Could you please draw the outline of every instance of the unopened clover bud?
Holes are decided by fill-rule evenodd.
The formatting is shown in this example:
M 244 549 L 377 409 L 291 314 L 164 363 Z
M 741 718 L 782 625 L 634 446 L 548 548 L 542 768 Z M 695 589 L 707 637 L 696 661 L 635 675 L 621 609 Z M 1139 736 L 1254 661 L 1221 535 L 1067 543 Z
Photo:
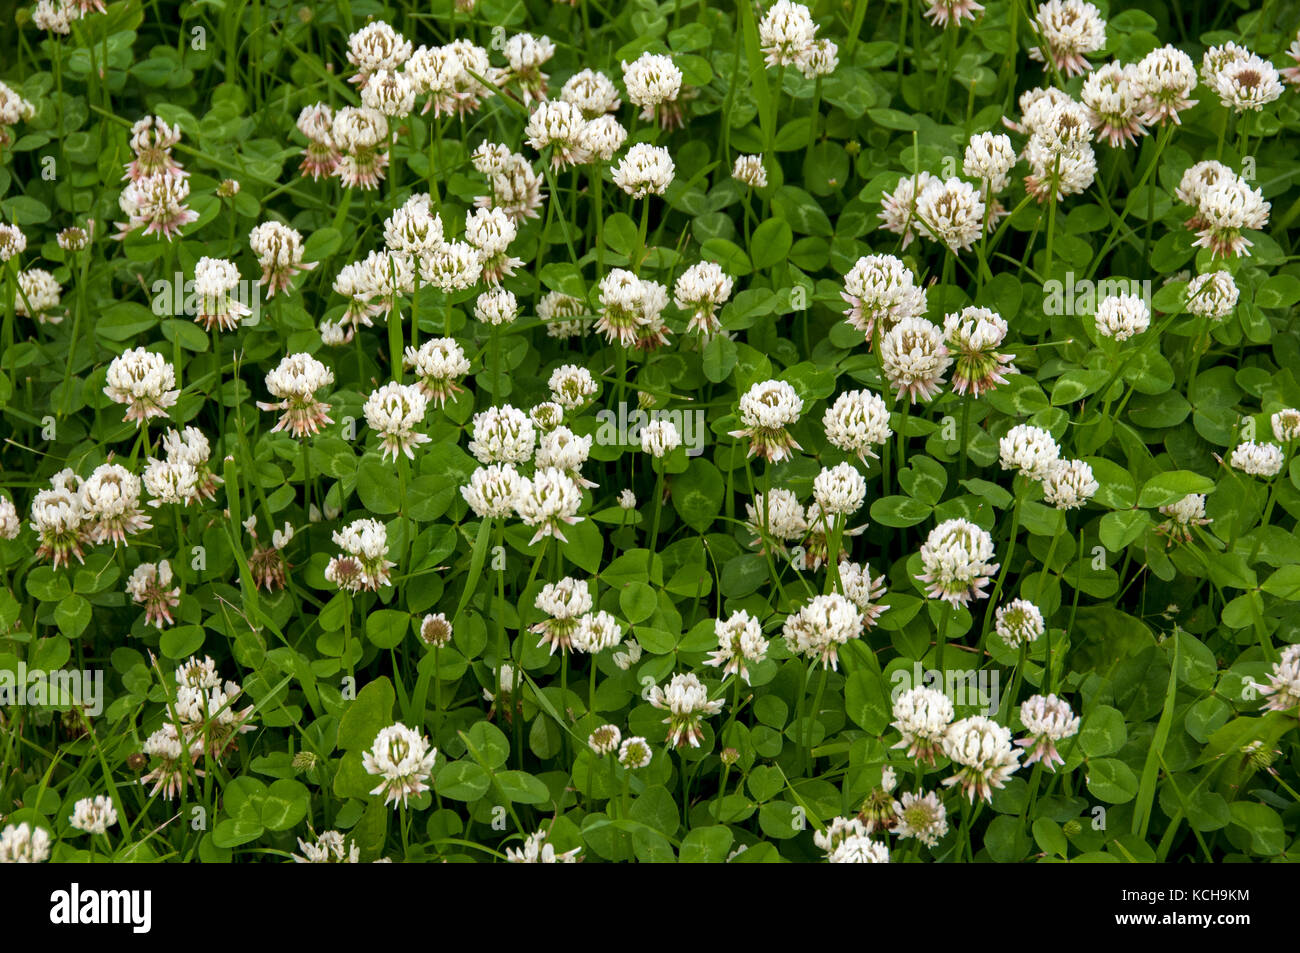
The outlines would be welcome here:
M 736 764 L 739 759 L 739 753 L 737 749 L 733 747 L 727 747 L 721 752 L 720 757 L 723 764 L 729 766 Z
M 1062 829 L 1067 836 L 1076 836 L 1082 832 L 1083 828 L 1081 822 L 1077 819 L 1071 819 L 1064 824 Z
M 309 770 L 315 767 L 321 759 L 315 754 L 308 751 L 300 751 L 293 756 L 292 763 L 292 767 L 298 772 Z

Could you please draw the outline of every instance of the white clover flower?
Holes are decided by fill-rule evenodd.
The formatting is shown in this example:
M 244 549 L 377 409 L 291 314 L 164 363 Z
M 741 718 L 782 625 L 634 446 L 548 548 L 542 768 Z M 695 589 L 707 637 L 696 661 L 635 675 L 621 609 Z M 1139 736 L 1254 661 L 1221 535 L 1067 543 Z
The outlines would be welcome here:
M 354 841 L 350 847 L 346 844 L 344 834 L 335 830 L 329 830 L 320 834 L 314 844 L 299 838 L 297 842 L 302 853 L 293 857 L 295 863 L 360 863 L 360 846 Z
M 497 518 L 509 516 L 514 513 L 514 502 L 522 478 L 511 463 L 493 464 L 476 468 L 467 484 L 460 489 L 462 497 L 479 518 Z
M 423 423 L 429 400 L 418 386 L 389 382 L 371 393 L 365 402 L 363 410 L 368 425 L 379 436 L 384 460 L 391 455 L 395 461 L 402 452 L 410 459 L 414 459 L 414 447 L 432 441 L 426 434 L 417 432 L 415 428 Z
M 871 830 L 857 817 L 850 817 L 836 816 L 829 821 L 824 829 L 813 833 L 814 844 L 820 849 L 830 854 L 848 838 L 857 837 L 865 837 Z
M 384 804 L 401 802 L 404 808 L 411 798 L 429 790 L 427 781 L 435 763 L 437 749 L 430 747 L 428 738 L 398 722 L 381 730 L 369 750 L 363 753 L 362 764 L 367 773 L 381 778 L 380 784 L 369 793 L 373 795 L 384 795 Z
M 655 282 L 642 279 L 626 269 L 615 268 L 602 278 L 599 284 L 600 317 L 595 326 L 596 330 L 604 334 L 610 343 L 626 347 L 637 345 L 662 322 L 660 314 L 667 301 L 665 287 Z
M 1009 326 L 1001 316 L 989 309 L 981 307 L 965 307 L 958 313 L 946 314 L 944 323 L 945 343 L 954 360 L 952 384 L 954 393 L 963 394 L 969 391 L 975 398 L 1006 381 L 1006 375 L 1017 372 L 1010 354 L 999 353 L 997 349 L 1003 345 Z
M 523 848 L 506 848 L 507 861 L 513 863 L 576 863 L 581 847 L 562 853 L 556 852 L 553 846 L 547 842 L 546 832 L 539 831 L 527 837 Z
M 943 331 L 930 321 L 919 317 L 908 317 L 900 320 L 882 336 L 880 351 L 881 363 L 886 378 L 897 393 L 898 399 L 907 394 L 912 403 L 931 400 L 938 395 L 945 376 L 953 361 L 944 341 Z
M 579 618 L 571 637 L 571 646 L 574 650 L 594 655 L 601 651 L 615 647 L 622 642 L 623 632 L 615 617 L 606 611 L 601 610 L 596 612 L 587 612 Z
M 510 291 L 497 287 L 477 296 L 474 308 L 474 318 L 484 324 L 495 327 L 513 323 L 517 319 L 518 305 L 515 295 Z
M 539 152 L 551 148 L 551 165 L 557 169 L 585 163 L 588 159 L 584 133 L 587 121 L 578 107 L 566 101 L 541 101 L 529 117 L 525 131 L 526 140 L 529 146 Z
M 21 521 L 13 501 L 6 495 L 0 493 L 0 538 L 11 540 L 16 539 L 21 530 Z
M 867 490 L 865 478 L 861 474 L 852 464 L 845 462 L 829 468 L 823 468 L 814 480 L 813 489 L 814 499 L 824 512 L 832 516 L 847 516 L 857 511 L 864 504 Z
M 154 235 L 170 241 L 186 226 L 198 220 L 199 215 L 186 204 L 190 191 L 189 179 L 180 174 L 169 174 L 161 172 L 128 182 L 118 199 L 119 208 L 127 218 L 126 222 L 117 222 L 118 233 L 113 238 L 120 240 L 140 229 L 145 236 Z
M 1009 174 L 1018 159 L 1008 135 L 985 132 L 970 137 L 964 152 L 962 170 L 965 175 L 979 179 L 990 195 L 995 195 L 1009 187 Z
M 971 598 L 986 598 L 984 589 L 1000 565 L 990 562 L 994 555 L 993 541 L 989 533 L 975 524 L 963 519 L 950 519 L 941 523 L 931 531 L 920 551 L 924 572 L 916 578 L 929 585 L 926 591 L 928 598 L 947 600 L 954 608 L 968 604 Z
M 777 0 L 764 15 L 758 26 L 760 44 L 768 66 L 799 65 L 808 54 L 815 40 L 818 27 L 814 22 L 808 7 L 790 0 Z
M 618 750 L 621 739 L 621 732 L 615 725 L 605 724 L 591 732 L 588 739 L 588 746 L 599 758 Z
M 552 400 L 542 402 L 529 409 L 529 416 L 532 421 L 539 431 L 546 432 L 559 426 L 564 419 L 565 409 L 558 403 Z
M 444 613 L 426 614 L 423 618 L 419 632 L 420 639 L 427 645 L 438 647 L 444 647 L 450 643 L 453 635 L 453 626 Z
M 304 248 L 301 234 L 295 229 L 274 221 L 268 221 L 253 228 L 249 235 L 250 248 L 258 260 L 262 273 L 260 281 L 269 298 L 288 288 L 293 278 L 302 271 L 315 269 L 317 262 L 303 263 Z
M 1053 64 L 1067 77 L 1080 75 L 1092 68 L 1085 56 L 1102 50 L 1106 41 L 1106 23 L 1097 7 L 1083 0 L 1048 0 L 1038 5 L 1035 17 L 1036 31 L 1042 38 Z M 1041 48 L 1034 47 L 1030 49 L 1030 58 L 1040 62 L 1046 62 Z
M 89 530 L 91 540 L 97 544 L 112 542 L 114 546 L 125 544 L 127 537 L 151 528 L 150 518 L 140 511 L 141 480 L 120 464 L 103 464 L 96 468 L 81 487 L 81 502 L 84 518 L 92 524 Z
M 473 438 L 467 447 L 479 462 L 485 464 L 499 462 L 519 464 L 526 461 L 532 456 L 536 437 L 536 430 L 528 415 L 509 404 L 494 406 L 475 414 L 473 421 Z
M 390 570 L 395 564 L 387 559 L 388 545 L 387 530 L 382 522 L 372 519 L 359 519 L 331 535 L 333 542 L 342 549 L 345 555 L 332 560 L 325 573 L 326 578 L 341 587 L 356 591 L 363 589 L 374 591 L 391 584 Z
M 585 69 L 570 77 L 562 86 L 560 98 L 578 107 L 586 119 L 592 120 L 617 110 L 621 104 L 618 91 L 613 82 L 603 72 Z
M 739 400 L 739 412 L 744 428 L 729 432 L 730 437 L 750 439 L 749 455 L 761 457 L 771 463 L 778 463 L 790 456 L 792 450 L 801 448 L 785 429 L 797 422 L 803 410 L 803 402 L 789 383 L 776 380 L 768 380 L 752 385 Z
M 1241 177 L 1222 178 L 1204 186 L 1197 197 L 1197 213 L 1188 224 L 1197 231 L 1196 246 L 1209 248 L 1214 256 L 1223 257 L 1245 255 L 1254 244 L 1241 233 L 1245 230 L 1262 230 L 1268 223 L 1271 204 L 1263 200 L 1261 189 L 1252 189 Z
M 1248 50 L 1229 43 L 1221 47 L 1211 47 L 1204 55 L 1202 66 L 1202 78 L 1207 86 L 1216 92 L 1222 105 L 1238 112 L 1261 111 L 1263 106 L 1277 100 L 1285 90 L 1279 72 L 1271 63 Z
M 1027 766 L 1040 761 L 1050 770 L 1055 771 L 1055 764 L 1064 765 L 1065 761 L 1057 751 L 1056 742 L 1077 735 L 1080 725 L 1080 717 L 1074 716 L 1068 703 L 1054 694 L 1045 696 L 1036 694 L 1023 702 L 1020 708 L 1020 719 L 1030 737 L 1015 741 L 1017 745 L 1028 749 L 1028 755 L 1022 763 Z
M 1300 437 L 1300 410 L 1293 408 L 1286 408 L 1272 414 L 1270 418 L 1271 429 L 1275 439 L 1281 443 L 1288 443 Z
M 852 835 L 845 838 L 827 857 L 828 863 L 889 863 L 888 849 L 885 844 L 865 836 Z
M 1017 471 L 1020 475 L 1033 480 L 1043 480 L 1053 465 L 1060 459 L 1060 448 L 1055 439 L 1047 430 L 1027 424 L 1014 425 L 999 441 L 1000 462 L 1003 469 Z
M 548 379 L 548 386 L 553 401 L 568 411 L 574 411 L 586 406 L 599 391 L 599 386 L 590 372 L 586 368 L 571 364 L 565 364 L 553 370 Z
M 472 287 L 484 275 L 484 261 L 480 251 L 468 242 L 453 241 L 444 243 L 420 261 L 420 278 L 447 294 Z
M 250 307 L 230 294 L 239 286 L 241 280 L 237 267 L 230 260 L 202 257 L 195 266 L 194 289 L 199 298 L 199 308 L 194 320 L 210 332 L 215 328 L 222 331 L 229 331 L 237 328 L 242 318 L 252 313 Z
M 730 298 L 734 283 L 733 278 L 724 272 L 717 263 L 705 261 L 690 266 L 678 278 L 674 287 L 674 299 L 677 306 L 691 314 L 686 330 L 698 332 L 706 339 L 721 329 L 721 324 L 716 315 L 716 308 Z
M 622 74 L 629 101 L 640 108 L 639 118 L 648 121 L 657 121 L 662 127 L 673 127 L 681 124 L 681 110 L 676 104 L 682 89 L 683 74 L 669 56 L 646 52 L 631 63 L 621 61 Z
M 1271 478 L 1281 472 L 1286 455 L 1276 444 L 1248 441 L 1239 445 L 1233 450 L 1229 461 L 1231 466 L 1249 475 Z
M 943 781 L 945 787 L 960 784 L 972 804 L 977 796 L 991 802 L 992 789 L 1000 789 L 1020 766 L 1019 759 L 1022 753 L 1013 746 L 1009 729 L 984 716 L 972 716 L 953 723 L 945 733 L 942 742 L 943 753 L 957 768 L 956 773 Z
M 124 421 L 134 421 L 139 428 L 153 417 L 167 417 L 167 409 L 175 405 L 179 396 L 174 368 L 160 355 L 138 347 L 127 351 L 112 360 L 108 369 L 103 393 L 116 403 L 127 405 Z
M 1051 184 L 1056 182 L 1056 197 L 1059 202 L 1069 195 L 1082 193 L 1093 183 L 1097 170 L 1095 155 L 1091 145 L 1085 145 L 1077 150 L 1063 154 L 1054 154 L 1045 145 L 1042 137 L 1034 134 L 1027 144 L 1024 156 L 1031 170 L 1024 180 L 1027 192 L 1032 195 L 1040 202 L 1046 201 L 1052 193 Z
M 538 646 L 548 645 L 552 656 L 556 650 L 569 651 L 573 648 L 572 641 L 581 619 L 589 613 L 593 606 L 593 601 L 587 584 L 572 577 L 565 577 L 555 583 L 547 583 L 536 598 L 534 604 L 537 609 L 547 614 L 548 618 L 530 627 L 530 631 L 542 636 Z
M 42 324 L 60 324 L 64 315 L 59 311 L 62 289 L 59 283 L 50 272 L 39 268 L 30 268 L 16 274 L 18 287 L 14 302 L 15 313 L 22 316 L 32 317 Z
M 1282 712 L 1290 712 L 1300 704 L 1300 644 L 1293 644 L 1283 649 L 1279 662 L 1273 663 L 1272 672 L 1269 676 L 1269 685 L 1265 686 L 1257 683 L 1252 683 L 1256 689 L 1267 697 L 1263 707 L 1267 710 Z
M 840 587 L 843 594 L 855 604 L 862 614 L 864 627 L 868 629 L 872 628 L 881 613 L 890 607 L 878 601 L 886 594 L 885 578 L 880 575 L 872 576 L 869 567 L 842 559 L 838 566 Z
M 110 798 L 104 794 L 80 799 L 74 803 L 73 813 L 69 819 L 71 826 L 86 833 L 95 834 L 106 834 L 108 828 L 117 824 L 118 816 Z
M 899 801 L 894 801 L 894 811 L 898 821 L 893 832 L 900 838 L 914 837 L 923 845 L 932 848 L 948 833 L 947 812 L 934 791 L 923 795 L 912 792 L 905 792 Z
M 916 285 L 914 275 L 902 261 L 891 255 L 871 255 L 859 258 L 844 278 L 844 289 L 840 295 L 851 307 L 844 312 L 850 325 L 864 334 L 869 346 L 874 342 L 876 328 L 884 335 L 902 320 L 921 317 L 926 312 L 926 294 L 924 289 Z
M 364 106 L 382 113 L 389 118 L 400 118 L 408 116 L 414 109 L 418 87 L 406 73 L 389 70 L 381 70 L 372 74 L 361 89 L 360 97 Z
M 882 398 L 866 389 L 841 393 L 827 410 L 823 418 L 823 425 L 828 441 L 834 446 L 848 453 L 854 453 L 864 464 L 867 457 L 878 458 L 874 448 L 886 444 L 892 434 L 889 410 Z
M 914 175 L 904 175 L 898 182 L 893 192 L 882 194 L 882 209 L 878 216 L 882 221 L 881 228 L 902 237 L 902 246 L 905 250 L 921 227 L 916 213 L 917 197 L 937 181 L 929 172 L 921 171 Z
M 1173 46 L 1167 45 L 1146 54 L 1136 65 L 1134 80 L 1145 99 L 1145 111 L 1142 119 L 1146 124 L 1163 123 L 1171 118 L 1176 125 L 1180 123 L 1179 113 L 1197 104 L 1190 96 L 1197 84 L 1196 68 L 1190 56 Z
M 1101 336 L 1123 341 L 1147 330 L 1150 325 L 1150 309 L 1140 296 L 1135 294 L 1121 294 L 1104 297 L 1096 307 L 1095 320 L 1097 331 Z
M 854 602 L 842 595 L 833 593 L 815 596 L 796 613 L 788 616 L 784 624 L 783 635 L 792 651 L 805 655 L 815 664 L 820 662 L 823 667 L 838 670 L 838 648 L 852 640 L 860 637 L 864 629 L 864 617 Z
M 650 194 L 662 195 L 674 178 L 675 166 L 667 149 L 643 143 L 637 143 L 630 147 L 624 157 L 613 169 L 611 175 L 614 182 L 627 194 L 634 198 L 643 198 Z
M 634 770 L 648 766 L 652 759 L 652 750 L 644 737 L 634 736 L 624 740 L 619 750 L 618 760 L 621 765 L 630 770 Z
M 759 189 L 767 187 L 768 181 L 762 155 L 740 154 L 735 161 L 732 174 L 733 178 L 752 188 Z
M 995 617 L 995 632 L 1009 646 L 1014 648 L 1037 641 L 1045 632 L 1045 623 L 1041 610 L 1033 603 L 1024 599 L 1016 599 L 998 608 Z
M 1159 512 L 1168 518 L 1157 527 L 1157 532 L 1167 536 L 1170 544 L 1175 541 L 1190 542 L 1192 538 L 1192 527 L 1208 525 L 1213 521 L 1205 517 L 1205 494 L 1189 494 L 1170 504 L 1159 507 Z
M 1144 119 L 1147 109 L 1147 102 L 1143 88 L 1140 83 L 1136 65 L 1111 62 L 1104 65 L 1085 79 L 1081 93 L 1082 102 L 1087 108 L 1090 121 L 1099 141 L 1104 139 L 1112 147 L 1124 148 L 1129 144 L 1136 144 L 1136 137 L 1147 134 Z
M 893 748 L 907 748 L 907 757 L 932 765 L 941 748 L 943 739 L 954 716 L 954 708 L 950 699 L 941 692 L 931 688 L 919 686 L 903 692 L 894 699 L 892 709 L 894 720 L 892 724 L 903 736 Z
M 944 245 L 954 253 L 970 249 L 983 232 L 985 212 L 985 204 L 980 194 L 973 186 L 961 179 L 953 177 L 944 181 L 932 180 L 918 195 L 915 205 L 915 214 L 921 233 Z
M 389 155 L 383 148 L 389 141 L 390 129 L 387 117 L 382 111 L 364 105 L 360 107 L 343 106 L 335 115 L 331 131 L 332 140 L 342 153 L 332 173 L 345 188 L 377 189 L 389 163 Z
M 359 72 L 348 81 L 359 84 L 364 83 L 371 73 L 380 70 L 395 70 L 401 67 L 412 54 L 412 44 L 386 22 L 374 20 L 349 36 L 347 59 Z
M 801 538 L 808 532 L 808 524 L 805 517 L 805 509 L 793 492 L 782 488 L 776 488 L 766 495 L 757 493 L 752 504 L 746 504 L 749 527 L 755 536 L 754 544 L 758 546 L 767 535 L 779 540 L 789 541 Z
M 1045 501 L 1061 510 L 1075 509 L 1084 506 L 1096 493 L 1100 487 L 1089 464 L 1081 460 L 1058 460 L 1050 466 L 1043 480 L 1043 489 Z
M 320 101 L 302 108 L 296 122 L 297 128 L 308 141 L 299 169 L 304 177 L 311 177 L 314 181 L 333 175 L 341 158 L 341 153 L 334 143 L 333 130 L 334 112 L 330 106 Z
M 558 426 L 544 433 L 540 439 L 534 461 L 536 467 L 540 469 L 552 467 L 562 470 L 581 487 L 594 488 L 597 484 L 583 478 L 580 473 L 580 469 L 587 461 L 595 435 L 576 436 L 568 427 Z
M 0 262 L 7 262 L 24 251 L 27 244 L 26 236 L 17 226 L 0 223 Z
M 588 162 L 609 162 L 626 142 L 628 131 L 613 115 L 603 115 L 588 121 L 583 130 L 583 144 L 588 154 Z
M 538 528 L 529 545 L 548 536 L 554 536 L 559 542 L 568 542 L 562 531 L 563 524 L 574 525 L 583 519 L 576 515 L 582 501 L 582 494 L 576 481 L 562 470 L 552 467 L 543 467 L 531 478 L 521 476 L 515 498 L 515 509 L 526 526 Z
M 555 47 L 548 36 L 538 37 L 526 32 L 512 36 L 506 41 L 502 52 L 510 66 L 503 71 L 500 81 L 502 85 L 510 83 L 518 84 L 525 103 L 546 98 L 549 76 L 540 68 L 554 56 Z
M 722 667 L 724 675 L 735 674 L 748 684 L 750 680 L 748 664 L 764 660 L 770 643 L 763 636 L 761 623 L 744 610 L 738 610 L 725 620 L 719 619 L 715 621 L 714 626 L 719 648 L 710 652 L 710 658 L 703 663 L 707 666 Z
M 797 64 L 798 68 L 806 79 L 815 79 L 829 75 L 838 67 L 838 45 L 828 39 L 819 39 L 814 41 Z
M 46 861 L 50 855 L 51 840 L 48 831 L 42 827 L 32 827 L 26 821 L 17 825 L 7 825 L 0 833 L 0 864 L 11 863 L 40 863 Z
M 654 686 L 648 693 L 648 701 L 653 707 L 669 710 L 669 717 L 663 720 L 668 726 L 668 740 L 677 748 L 687 744 L 698 748 L 703 737 L 702 718 L 718 714 L 724 707 L 723 699 L 709 700 L 707 687 L 692 673 L 674 675 L 667 687 Z
M 536 307 L 538 317 L 546 327 L 547 335 L 554 338 L 568 338 L 583 334 L 584 322 L 578 318 L 587 315 L 588 307 L 581 299 L 553 291 L 542 296 Z
M 414 372 L 419 386 L 430 402 L 442 407 L 447 399 L 463 391 L 458 382 L 471 370 L 471 364 L 460 345 L 453 338 L 433 338 L 422 343 L 418 349 L 410 347 L 405 348 L 403 364 L 405 368 Z
M 56 239 L 58 246 L 65 251 L 71 253 L 79 252 L 90 246 L 93 234 L 94 220 L 88 218 L 86 227 L 71 226 L 58 232 Z M 0 226 L 1 231 L 4 226 Z
M 265 382 L 268 392 L 280 399 L 277 403 L 256 402 L 261 410 L 281 410 L 282 416 L 271 432 L 287 430 L 294 436 L 300 438 L 318 433 L 323 425 L 334 421 L 328 416 L 329 405 L 315 398 L 315 392 L 334 384 L 334 375 L 325 365 L 308 354 L 301 352 L 284 357 L 277 367 L 266 375 Z
M 640 433 L 642 451 L 656 458 L 662 458 L 681 446 L 682 439 L 677 427 L 671 421 L 664 419 L 656 419 L 642 427 Z
M 187 506 L 200 500 L 200 476 L 196 467 L 186 460 L 172 459 L 158 459 L 150 457 L 147 461 L 142 477 L 143 485 L 150 495 L 149 505 L 155 507 L 163 505 L 176 505 Z
M 1189 313 L 1215 321 L 1219 321 L 1230 315 L 1237 305 L 1239 297 L 1239 290 L 1230 272 L 1223 270 L 1217 270 L 1195 276 L 1188 284 L 1187 295 L 1187 309 Z

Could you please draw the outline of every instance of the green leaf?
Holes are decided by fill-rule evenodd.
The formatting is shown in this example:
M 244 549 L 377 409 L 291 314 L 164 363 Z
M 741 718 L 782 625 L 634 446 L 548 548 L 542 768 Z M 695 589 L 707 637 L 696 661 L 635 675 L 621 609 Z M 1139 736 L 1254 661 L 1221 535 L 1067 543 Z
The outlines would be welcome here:
M 706 532 L 717 518 L 721 508 L 726 483 L 715 465 L 700 456 L 691 460 L 684 472 L 673 477 L 671 483 L 671 498 L 675 509 L 684 522 L 699 532 Z M 721 334 L 713 339 L 721 339 Z
M 380 730 L 394 723 L 392 714 L 395 697 L 393 685 L 386 676 L 382 676 L 365 685 L 347 708 L 339 722 L 338 737 L 338 747 L 345 751 L 369 749 Z
M 1089 761 L 1087 768 L 1087 786 L 1089 791 L 1100 800 L 1115 804 L 1120 804 L 1132 800 L 1137 793 L 1139 786 L 1138 779 L 1130 767 L 1123 762 L 1112 758 L 1103 758 Z
M 382 609 L 367 615 L 365 626 L 367 638 L 377 647 L 383 649 L 391 649 L 399 645 L 411 629 L 411 617 L 408 613 L 395 610 Z

